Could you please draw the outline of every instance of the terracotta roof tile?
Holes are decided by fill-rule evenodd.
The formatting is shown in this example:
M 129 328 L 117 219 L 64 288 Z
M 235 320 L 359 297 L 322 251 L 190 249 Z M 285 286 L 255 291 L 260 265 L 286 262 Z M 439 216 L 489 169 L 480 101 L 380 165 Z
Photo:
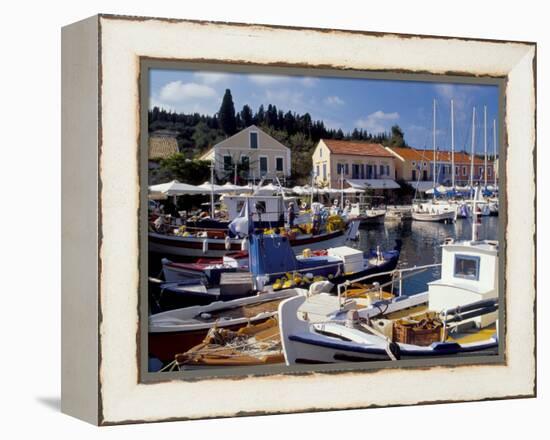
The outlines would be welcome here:
M 360 141 L 350 141 L 327 139 L 321 139 L 333 154 L 356 155 L 365 156 L 394 157 L 391 153 L 386 150 L 381 144 L 371 143 Z
M 397 147 L 388 147 L 398 155 L 402 157 L 406 160 L 425 161 L 433 161 L 433 150 L 429 149 L 420 149 Z M 458 164 L 465 163 L 469 164 L 471 159 L 469 154 L 462 152 L 455 152 L 455 163 Z M 451 151 L 436 151 L 436 161 L 451 162 Z M 484 164 L 484 159 L 476 156 L 474 158 L 474 164 Z

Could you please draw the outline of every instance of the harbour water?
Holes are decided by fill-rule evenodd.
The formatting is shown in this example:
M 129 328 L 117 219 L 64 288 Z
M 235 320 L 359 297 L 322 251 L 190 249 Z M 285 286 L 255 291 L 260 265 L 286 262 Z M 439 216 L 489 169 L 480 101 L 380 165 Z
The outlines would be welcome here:
M 441 263 L 441 245 L 445 239 L 450 237 L 456 240 L 467 240 L 471 238 L 472 226 L 470 219 L 459 219 L 453 224 L 445 224 L 441 223 L 412 221 L 401 223 L 387 223 L 376 225 L 369 225 L 367 229 L 361 229 L 358 247 L 363 250 L 374 249 L 379 245 L 381 250 L 393 248 L 396 239 L 402 239 L 402 248 L 398 267 L 403 268 Z M 404 280 L 403 285 L 403 294 L 408 295 L 425 291 L 427 287 L 426 283 L 438 278 L 440 274 L 439 268 L 433 268 Z M 498 240 L 499 217 L 481 217 L 481 223 L 478 227 L 479 239 Z

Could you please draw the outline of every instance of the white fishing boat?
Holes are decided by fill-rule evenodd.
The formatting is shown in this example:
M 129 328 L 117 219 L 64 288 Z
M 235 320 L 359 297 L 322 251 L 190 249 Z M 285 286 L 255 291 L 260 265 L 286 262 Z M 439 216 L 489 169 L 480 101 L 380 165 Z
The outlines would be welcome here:
M 279 305 L 279 318 L 281 338 L 287 366 L 297 363 L 325 363 L 359 361 L 409 359 L 498 354 L 498 241 L 477 240 L 477 223 L 474 215 L 471 241 L 454 242 L 450 240 L 442 246 L 441 278 L 428 283 L 428 290 L 420 294 L 398 298 L 378 304 L 366 305 L 340 297 L 336 304 L 333 299 L 331 312 L 329 301 L 321 296 L 286 300 Z
M 427 201 L 418 201 L 413 204 L 411 214 L 413 220 L 419 221 L 451 223 L 456 221 L 458 214 L 457 205 L 452 203 L 429 200 Z

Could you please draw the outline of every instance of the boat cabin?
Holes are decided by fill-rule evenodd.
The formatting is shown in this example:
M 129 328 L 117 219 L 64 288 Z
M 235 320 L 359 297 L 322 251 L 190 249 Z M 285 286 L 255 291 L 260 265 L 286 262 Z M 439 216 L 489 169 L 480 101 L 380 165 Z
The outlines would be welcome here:
M 494 299 L 498 297 L 498 242 L 486 240 L 484 241 L 472 241 L 450 242 L 442 246 L 442 257 L 441 278 L 429 283 L 429 310 L 440 311 L 486 299 Z M 494 312 L 470 319 L 478 327 L 485 327 L 496 321 L 499 312 Z
M 251 201 L 250 205 L 251 213 L 255 222 L 258 222 L 261 214 L 261 221 L 268 223 L 275 223 L 283 221 L 286 209 L 290 201 L 295 201 L 295 198 L 286 198 L 284 199 L 280 196 L 245 195 L 223 195 L 222 202 L 225 206 L 227 210 L 229 220 L 235 219 L 240 213 L 247 199 Z

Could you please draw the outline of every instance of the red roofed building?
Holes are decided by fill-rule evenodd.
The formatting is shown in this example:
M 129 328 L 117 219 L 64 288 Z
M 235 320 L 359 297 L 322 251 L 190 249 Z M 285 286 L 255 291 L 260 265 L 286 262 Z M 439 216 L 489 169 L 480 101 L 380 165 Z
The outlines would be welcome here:
M 346 183 L 352 184 L 356 181 L 359 185 L 364 184 L 375 189 L 390 189 L 399 187 L 395 182 L 395 155 L 387 150 L 380 144 L 361 141 L 350 141 L 326 139 L 321 139 L 315 149 L 312 156 L 313 171 L 315 175 L 315 180 L 318 185 L 328 185 L 333 188 L 340 188 L 342 174 Z
M 426 150 L 410 148 L 386 147 L 386 150 L 394 155 L 396 160 L 395 165 L 397 178 L 410 182 L 433 182 L 433 172 L 434 154 L 433 150 L 427 149 Z M 437 164 L 436 172 L 437 176 L 436 181 L 441 184 L 450 185 L 452 181 L 452 159 L 450 151 L 436 151 L 435 159 Z M 461 186 L 470 184 L 471 156 L 463 152 L 455 152 L 454 156 L 455 170 L 455 184 Z M 474 155 L 473 184 L 479 183 L 483 184 L 485 179 L 485 173 L 484 158 Z M 487 164 L 487 184 L 493 184 L 495 180 L 494 169 L 494 163 L 492 159 L 488 159 Z

